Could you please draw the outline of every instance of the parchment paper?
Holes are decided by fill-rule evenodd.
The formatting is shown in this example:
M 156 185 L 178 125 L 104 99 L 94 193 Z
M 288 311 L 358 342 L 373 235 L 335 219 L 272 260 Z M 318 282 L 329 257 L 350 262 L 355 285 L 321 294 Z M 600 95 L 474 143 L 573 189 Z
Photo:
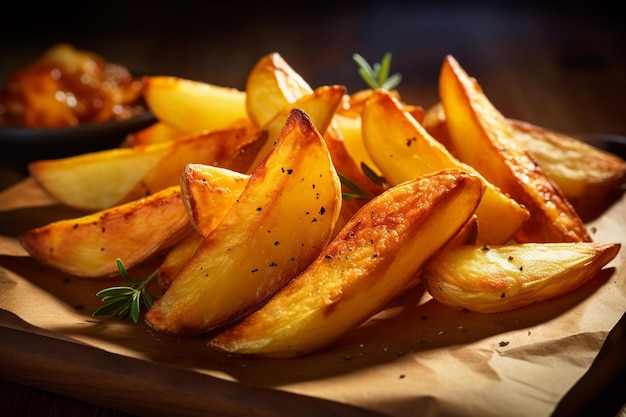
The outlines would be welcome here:
M 93 354 L 103 351 L 139 359 L 163 366 L 185 369 L 253 387 L 262 387 L 345 403 L 397 417 L 426 416 L 548 416 L 565 394 L 588 369 L 611 329 L 626 310 L 626 270 L 624 250 L 596 278 L 575 292 L 537 305 L 502 314 L 482 314 L 454 310 L 437 303 L 419 286 L 390 305 L 382 312 L 323 351 L 296 359 L 269 359 L 233 357 L 212 351 L 202 338 L 175 338 L 153 333 L 144 323 L 136 325 L 129 321 L 105 321 L 92 319 L 91 313 L 101 304 L 95 293 L 117 281 L 80 279 L 40 266 L 30 258 L 15 239 L 21 231 L 61 218 L 77 217 L 78 213 L 56 204 L 29 179 L 0 194 L 0 309 L 7 310 L 34 326 L 97 348 Z M 595 241 L 626 243 L 626 199 L 623 197 L 588 225 Z

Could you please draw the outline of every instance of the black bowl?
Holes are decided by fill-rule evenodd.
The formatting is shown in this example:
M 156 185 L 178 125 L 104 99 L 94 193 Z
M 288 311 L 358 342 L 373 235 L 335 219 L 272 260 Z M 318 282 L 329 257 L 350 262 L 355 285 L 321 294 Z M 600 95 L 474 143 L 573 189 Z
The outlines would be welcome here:
M 144 128 L 156 122 L 156 118 L 151 112 L 147 111 L 134 117 L 120 121 L 115 121 L 93 124 L 86 124 L 68 128 L 44 128 L 38 129 L 10 127 L 0 127 L 0 159 L 14 163 L 26 163 L 37 160 L 48 159 L 55 159 L 118 147 L 128 135 Z

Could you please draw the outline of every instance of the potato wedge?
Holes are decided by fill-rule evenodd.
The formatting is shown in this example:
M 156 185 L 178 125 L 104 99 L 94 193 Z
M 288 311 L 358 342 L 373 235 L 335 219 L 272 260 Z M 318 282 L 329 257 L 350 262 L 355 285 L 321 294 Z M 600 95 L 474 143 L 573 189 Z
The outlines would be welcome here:
M 118 273 L 116 259 L 121 258 L 127 268 L 134 266 L 152 255 L 170 247 L 184 236 L 192 231 L 178 186 L 173 186 L 145 198 L 109 209 L 77 218 L 57 221 L 38 228 L 27 231 L 20 235 L 20 243 L 34 259 L 43 264 L 50 266 L 74 276 L 88 278 L 96 278 L 112 276 Z
M 268 156 L 252 174 L 242 194 L 214 231 L 206 237 L 165 293 L 146 314 L 146 322 L 158 331 L 182 335 L 199 335 L 244 316 L 260 306 L 313 260 L 330 240 L 341 206 L 340 182 L 323 139 L 304 112 L 294 108 L 279 139 Z
M 358 212 L 306 270 L 280 291 L 265 305 L 238 324 L 216 336 L 208 344 L 213 348 L 231 353 L 279 357 L 292 357 L 312 352 L 326 346 L 379 311 L 391 300 L 400 294 L 417 273 L 424 262 L 450 240 L 470 219 L 481 198 L 484 187 L 480 179 L 461 171 L 451 170 L 410 181 L 389 189 L 369 202 Z
M 307 114 L 320 134 L 324 135 L 341 102 L 346 90 L 343 86 L 333 85 L 335 86 L 323 86 L 318 88 L 311 93 L 303 96 L 292 103 L 288 103 L 284 108 L 280 110 L 263 126 L 262 130 L 269 132 L 264 138 L 265 142 L 259 150 L 248 171 L 252 172 L 262 159 L 266 157 L 269 152 L 278 138 L 293 108 L 299 108 Z
M 256 138 L 257 131 L 250 132 L 245 128 L 238 128 L 230 130 L 215 131 L 174 141 L 150 145 L 106 150 L 53 160 L 41 160 L 30 163 L 28 167 L 31 175 L 45 191 L 60 202 L 68 206 L 88 210 L 101 210 L 140 198 L 170 186 L 179 184 L 182 171 L 187 164 L 192 163 L 215 165 L 237 153 L 239 148 Z
M 512 119 L 508 119 L 513 129 L 515 139 L 534 156 L 547 175 L 555 182 L 564 195 L 584 221 L 591 220 L 599 215 L 623 193 L 626 180 L 626 161 L 619 157 L 568 135 L 523 121 Z M 424 126 L 431 135 L 446 146 L 450 146 L 445 114 L 440 102 L 427 109 L 424 120 Z
M 590 219 L 595 217 L 623 193 L 626 182 L 626 161 L 616 155 L 606 152 L 567 135 L 522 121 L 509 119 L 513 127 L 515 138 L 520 144 L 532 153 L 546 173 L 558 186 L 569 201 L 583 219 Z
M 170 248 L 165 256 L 164 260 L 159 266 L 157 274 L 157 281 L 162 292 L 167 291 L 171 284 L 176 278 L 185 265 L 193 255 L 202 242 L 204 238 L 201 234 L 194 230 Z
M 528 209 L 530 217 L 520 228 L 516 234 L 516 239 L 520 242 L 559 242 L 592 241 L 581 218 L 554 182 L 545 173 L 533 156 L 516 141 L 512 126 L 487 98 L 476 81 L 470 77 L 452 56 L 447 56 L 441 69 L 439 83 L 440 95 L 446 115 L 448 128 L 455 153 L 460 160 L 472 166 L 488 180 Z
M 341 133 L 347 151 L 350 156 L 358 166 L 364 164 L 374 171 L 377 175 L 381 175 L 382 173 L 372 158 L 365 145 L 363 137 L 361 113 L 349 115 L 337 114 L 335 118 L 336 125 Z
M 569 242 L 560 243 L 532 243 L 495 246 L 461 246 L 443 251 L 426 264 L 420 275 L 431 295 L 440 302 L 451 307 L 485 313 L 503 312 L 523 307 L 566 294 L 573 291 L 595 276 L 608 263 L 617 255 L 621 247 L 619 243 Z
M 362 108 L 366 102 L 377 89 L 366 89 L 364 90 L 360 90 L 347 96 L 344 101 L 344 104 L 337 113 L 348 116 L 360 115 L 362 111 Z M 402 104 L 402 108 L 410 114 L 420 123 L 422 123 L 425 113 L 423 106 L 414 105 L 403 102 L 397 90 L 386 90 Z
M 411 116 L 403 110 L 401 104 L 392 96 L 383 90 L 379 90 L 368 100 L 363 109 L 363 138 L 365 146 L 390 186 L 444 169 L 452 168 L 461 170 L 480 177 L 486 186 L 486 190 L 482 200 L 476 211 L 478 219 L 477 243 L 500 244 L 505 243 L 511 239 L 520 227 L 529 217 L 528 211 L 502 192 L 478 173 L 473 167 L 461 162 L 449 153 L 445 147 L 429 135 L 423 127 Z
M 189 136 L 187 132 L 180 131 L 164 121 L 157 121 L 157 122 L 149 126 L 127 136 L 121 147 L 127 147 L 149 145 L 159 143 L 167 142 L 176 140 L 182 137 Z
M 251 118 L 260 126 L 264 126 L 279 112 L 291 104 L 305 96 L 311 94 L 313 90 L 305 80 L 277 53 L 271 53 L 261 58 L 249 73 L 246 86 L 247 107 Z M 336 169 L 339 173 L 349 178 L 365 192 L 372 196 L 380 193 L 383 189 L 371 181 L 361 170 L 360 163 L 353 158 L 348 151 L 342 134 L 334 119 L 323 136 L 326 141 Z M 358 209 L 366 200 L 358 202 L 352 201 L 349 206 L 353 206 Z M 350 210 L 344 217 L 351 217 L 354 211 Z
M 247 184 L 250 176 L 230 170 L 210 165 L 196 164 L 190 164 L 184 169 L 181 180 L 181 188 L 184 204 L 194 228 L 203 236 L 210 234 L 233 206 Z
M 265 126 L 275 115 L 289 104 L 294 102 L 304 96 L 312 93 L 313 89 L 284 59 L 280 54 L 274 52 L 261 57 L 249 73 L 245 86 L 246 98 L 245 103 L 248 115 L 258 127 Z
M 147 76 L 143 78 L 144 84 L 144 97 L 149 108 L 159 120 L 165 122 L 181 132 L 196 134 L 208 131 L 228 129 L 248 118 L 246 107 L 246 93 L 234 88 L 219 86 L 199 81 L 170 76 Z

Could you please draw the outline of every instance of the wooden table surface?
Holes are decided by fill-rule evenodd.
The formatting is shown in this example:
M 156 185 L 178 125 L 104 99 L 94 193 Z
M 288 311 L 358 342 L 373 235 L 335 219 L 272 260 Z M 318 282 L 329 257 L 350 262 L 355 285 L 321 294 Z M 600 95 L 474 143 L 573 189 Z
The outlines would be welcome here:
M 399 90 L 405 101 L 427 107 L 438 101 L 437 79 L 444 56 L 451 53 L 467 71 L 479 81 L 488 97 L 504 115 L 568 133 L 602 133 L 626 136 L 626 41 L 621 11 L 600 2 L 580 3 L 549 7 L 537 2 L 510 3 L 506 8 L 483 1 L 471 5 L 461 2 L 434 2 L 368 1 L 349 3 L 325 1 L 300 4 L 293 2 L 265 2 L 254 6 L 235 0 L 218 6 L 181 0 L 172 3 L 140 4 L 117 2 L 79 3 L 62 8 L 55 3 L 34 6 L 29 3 L 17 4 L 11 15 L 5 15 L 0 28 L 0 82 L 57 42 L 68 42 L 136 70 L 152 74 L 167 74 L 243 89 L 248 71 L 261 56 L 276 51 L 314 87 L 326 84 L 344 84 L 352 92 L 364 87 L 356 71 L 352 53 L 360 53 L 370 61 L 378 61 L 387 50 L 393 53 L 392 71 L 404 75 Z M 626 397 L 614 387 L 626 381 L 623 319 L 607 342 L 607 362 L 601 362 L 568 394 L 556 415 L 578 415 L 591 400 L 599 415 L 617 415 Z M 0 415 L 67 416 L 124 416 L 124 413 L 0 380 Z M 5 154 L 0 169 L 0 190 L 24 178 L 24 166 Z

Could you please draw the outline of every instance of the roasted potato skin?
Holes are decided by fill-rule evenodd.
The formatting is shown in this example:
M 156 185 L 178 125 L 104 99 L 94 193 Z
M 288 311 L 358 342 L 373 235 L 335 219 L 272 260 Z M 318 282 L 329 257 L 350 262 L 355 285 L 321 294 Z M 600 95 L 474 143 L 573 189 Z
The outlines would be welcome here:
M 518 242 L 539 242 L 588 241 L 592 240 L 581 218 L 556 184 L 545 173 L 535 158 L 515 140 L 513 128 L 506 118 L 498 111 L 488 99 L 475 79 L 471 78 L 453 57 L 448 55 L 441 69 L 439 83 L 440 95 L 445 111 L 449 133 L 454 152 L 460 160 L 472 166 L 488 180 L 529 210 L 531 216 L 519 229 L 515 237 Z
M 494 244 L 504 243 L 511 239 L 521 226 L 530 217 L 527 210 L 483 177 L 471 166 L 463 163 L 450 154 L 444 146 L 431 137 L 425 129 L 414 118 L 404 111 L 399 101 L 384 90 L 374 92 L 363 108 L 363 139 L 367 150 L 389 184 L 395 185 L 408 180 L 444 169 L 459 169 L 480 177 L 486 185 L 485 194 L 476 212 L 479 224 L 477 240 L 481 243 Z
M 215 349 L 232 353 L 274 357 L 292 357 L 307 354 L 326 346 L 380 310 L 388 302 L 405 290 L 424 262 L 458 233 L 470 219 L 484 191 L 484 186 L 478 177 L 456 170 L 449 170 L 426 176 L 392 187 L 363 206 L 307 269 L 281 290 L 267 303 L 240 323 L 216 336 L 208 343 Z
M 50 266 L 74 276 L 86 278 L 103 278 L 118 274 L 116 259 L 121 258 L 129 269 L 154 254 L 167 249 L 192 231 L 181 196 L 180 187 L 173 186 L 153 195 L 145 198 L 78 218 L 57 221 L 22 233 L 19 238 L 21 244 L 34 259 L 43 264 Z
M 236 203 L 214 230 L 205 238 L 164 294 L 145 315 L 147 323 L 157 331 L 188 336 L 203 334 L 240 318 L 253 311 L 307 266 L 330 240 L 341 208 L 341 192 L 339 179 L 335 171 L 323 139 L 304 112 L 294 108 L 279 139 L 268 155 L 252 174 Z
M 592 220 L 597 217 L 622 195 L 626 185 L 626 161 L 617 155 L 607 152 L 570 135 L 520 120 L 509 118 L 515 140 L 533 155 L 548 177 L 553 180 L 576 211 L 585 222 Z M 429 133 L 447 148 L 452 149 L 446 119 L 445 111 L 440 102 L 426 109 L 424 120 L 424 126 Z
M 513 310 L 569 293 L 573 291 L 595 276 L 608 263 L 616 257 L 621 247 L 618 243 L 570 242 L 561 243 L 533 243 L 487 246 L 473 245 L 459 246 L 443 251 L 426 264 L 420 275 L 428 290 L 436 300 L 450 307 L 484 313 L 495 313 Z

